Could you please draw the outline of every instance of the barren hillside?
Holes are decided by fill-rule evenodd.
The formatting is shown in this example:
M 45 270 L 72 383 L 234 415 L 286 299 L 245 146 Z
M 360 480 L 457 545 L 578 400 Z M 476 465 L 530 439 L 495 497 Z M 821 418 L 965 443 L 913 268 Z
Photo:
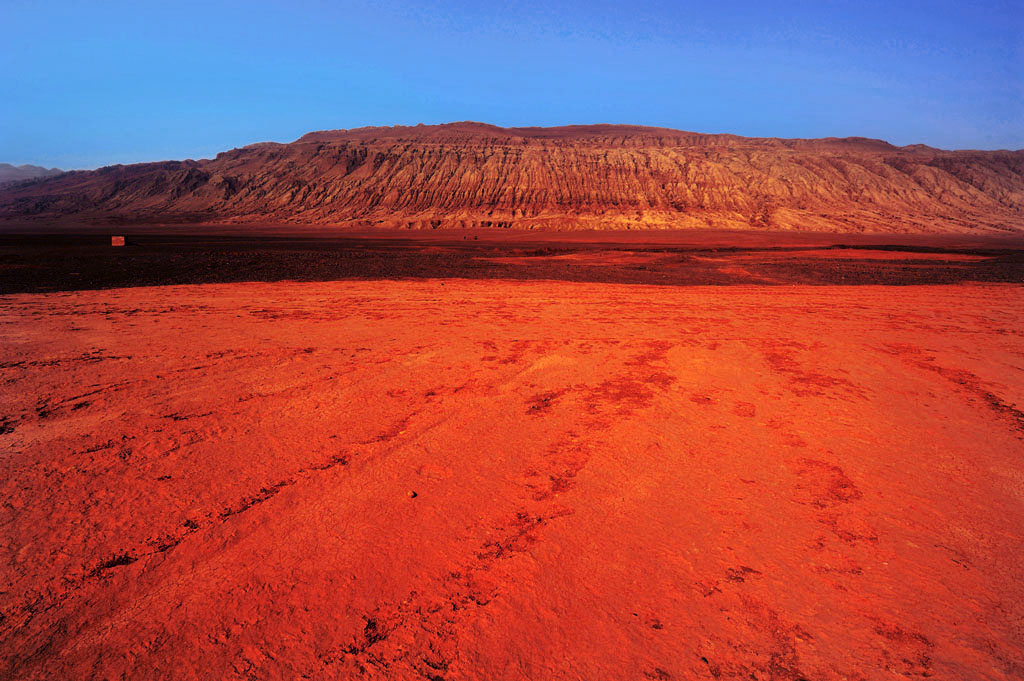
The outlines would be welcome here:
M 500 128 L 476 123 L 313 132 L 290 144 L 260 143 L 218 154 L 214 160 L 160 162 L 74 172 L 0 189 L 0 218 L 105 222 L 150 221 L 270 222 L 420 228 L 487 227 L 582 229 L 746 228 L 852 232 L 864 231 L 919 232 L 1024 231 L 1024 151 L 944 151 L 922 146 L 900 147 L 865 138 L 801 140 L 747 138 L 632 126 L 573 126 L 558 128 Z

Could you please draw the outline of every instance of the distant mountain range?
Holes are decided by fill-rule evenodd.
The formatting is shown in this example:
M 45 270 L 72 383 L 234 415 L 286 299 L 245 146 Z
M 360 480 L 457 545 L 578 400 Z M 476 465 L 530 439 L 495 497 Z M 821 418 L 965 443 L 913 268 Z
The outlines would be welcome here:
M 946 151 L 919 145 L 901 147 L 867 138 L 783 139 L 704 134 L 638 126 L 600 125 L 547 128 L 504 128 L 469 122 L 434 126 L 367 128 L 310 133 L 290 144 L 260 143 L 222 153 L 212 160 L 159 162 L 72 172 L 0 188 L 0 218 L 23 221 L 73 219 L 84 222 L 198 222 L 326 224 L 357 227 L 450 228 L 460 227 L 586 229 L 734 228 L 850 232 L 1024 232 L 1024 151 Z
M 62 170 L 55 168 L 48 169 L 38 166 L 25 164 L 27 165 L 16 166 L 6 163 L 0 163 L 0 184 L 53 176 L 61 174 Z

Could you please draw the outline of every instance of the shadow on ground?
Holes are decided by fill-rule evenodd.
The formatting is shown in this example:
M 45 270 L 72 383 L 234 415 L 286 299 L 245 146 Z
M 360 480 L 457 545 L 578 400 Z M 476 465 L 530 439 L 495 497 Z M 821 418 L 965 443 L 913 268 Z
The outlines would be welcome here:
M 311 281 L 444 278 L 566 281 L 684 286 L 699 285 L 737 285 L 823 284 L 868 285 L 948 284 L 962 282 L 1024 283 L 1024 250 L 1007 248 L 960 248 L 863 243 L 808 246 L 704 247 L 546 240 L 542 242 L 500 241 L 344 238 L 203 237 L 186 235 L 160 236 L 130 236 L 124 248 L 111 247 L 109 237 L 92 235 L 5 236 L 0 236 L 0 294 L 168 285 L 292 280 Z

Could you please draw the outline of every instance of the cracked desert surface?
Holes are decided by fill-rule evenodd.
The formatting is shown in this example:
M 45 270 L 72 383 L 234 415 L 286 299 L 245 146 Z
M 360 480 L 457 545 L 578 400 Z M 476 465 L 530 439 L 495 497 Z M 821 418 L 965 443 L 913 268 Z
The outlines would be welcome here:
M 1019 285 L 684 287 L 559 282 L 429 279 L 397 281 L 236 283 L 0 296 L 0 678 L 7 679 L 782 679 L 1020 679 L 1024 674 L 1024 300 Z

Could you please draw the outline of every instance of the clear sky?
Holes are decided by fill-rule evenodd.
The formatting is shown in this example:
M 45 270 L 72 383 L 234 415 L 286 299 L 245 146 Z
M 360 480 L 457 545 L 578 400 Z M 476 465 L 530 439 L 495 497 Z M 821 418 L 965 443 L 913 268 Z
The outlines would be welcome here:
M 1024 0 L 836 1 L 719 0 L 711 2 L 612 0 L 473 2 L 451 0 L 285 1 L 0 0 L 0 161 L 77 168 L 152 160 L 209 157 L 222 150 L 264 140 L 290 141 L 311 130 L 474 120 L 506 126 L 590 123 L 629 123 L 756 136 L 809 137 L 857 135 L 950 148 L 1024 148 Z

